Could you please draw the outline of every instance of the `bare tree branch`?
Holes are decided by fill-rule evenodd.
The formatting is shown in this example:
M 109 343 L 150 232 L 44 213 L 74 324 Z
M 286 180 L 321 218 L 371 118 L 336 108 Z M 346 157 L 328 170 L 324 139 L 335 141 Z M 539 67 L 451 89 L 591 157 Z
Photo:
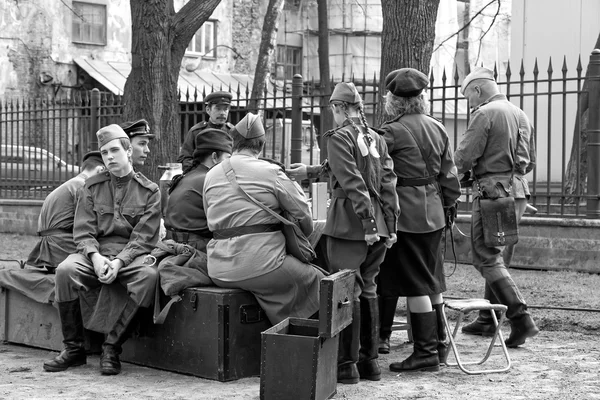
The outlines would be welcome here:
M 479 40 L 478 53 L 477 58 L 475 63 L 476 65 L 479 60 L 479 58 L 481 54 L 482 42 L 483 38 L 487 35 L 493 26 L 496 20 L 500 13 L 501 5 L 501 4 L 500 0 L 498 0 L 498 6 L 495 14 L 488 28 L 480 35 Z

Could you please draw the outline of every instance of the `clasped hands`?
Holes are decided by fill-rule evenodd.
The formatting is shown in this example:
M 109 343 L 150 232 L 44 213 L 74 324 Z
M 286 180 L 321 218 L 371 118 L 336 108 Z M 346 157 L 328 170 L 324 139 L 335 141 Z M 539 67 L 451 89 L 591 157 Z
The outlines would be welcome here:
M 113 282 L 116 278 L 120 269 L 122 268 L 123 264 L 122 260 L 116 258 L 112 260 L 104 256 L 99 253 L 92 253 L 91 260 L 93 264 L 95 274 L 97 275 L 99 281 L 104 284 L 109 284 Z

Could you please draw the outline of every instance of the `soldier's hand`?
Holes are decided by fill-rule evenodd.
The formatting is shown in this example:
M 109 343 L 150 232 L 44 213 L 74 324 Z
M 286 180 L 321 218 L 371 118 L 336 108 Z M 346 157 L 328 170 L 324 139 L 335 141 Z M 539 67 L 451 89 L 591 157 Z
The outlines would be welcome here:
M 290 165 L 290 167 L 286 169 L 286 172 L 291 179 L 296 181 L 300 181 L 306 179 L 307 179 L 307 167 L 305 164 L 301 163 L 294 163 Z
M 107 269 L 105 275 L 99 277 L 99 281 L 104 284 L 111 284 L 115 280 L 118 275 L 119 271 L 123 265 L 123 263 L 120 259 L 116 258 L 107 263 Z
M 366 241 L 368 246 L 372 245 L 378 241 L 380 240 L 380 238 L 378 234 L 365 234 L 365 241 Z
M 109 267 L 108 266 L 110 262 L 108 258 L 103 256 L 99 253 L 93 253 L 90 258 L 92 262 L 96 276 L 100 279 L 105 275 Z
M 392 247 L 392 245 L 396 243 L 397 241 L 397 234 L 395 233 L 391 233 L 389 238 L 386 239 L 385 245 L 388 249 Z

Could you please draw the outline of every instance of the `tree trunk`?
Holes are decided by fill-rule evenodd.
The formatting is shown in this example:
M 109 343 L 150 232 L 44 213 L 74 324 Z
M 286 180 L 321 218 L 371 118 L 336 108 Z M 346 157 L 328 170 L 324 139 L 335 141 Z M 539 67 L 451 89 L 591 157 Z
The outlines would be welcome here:
M 318 8 L 318 26 L 319 30 L 318 45 L 318 50 L 321 96 L 322 106 L 326 106 L 328 104 L 331 92 L 329 53 L 328 9 L 327 0 L 318 0 L 317 4 Z M 319 131 L 319 136 L 320 158 L 323 162 L 327 157 L 327 149 L 324 140 L 323 134 L 328 130 L 333 128 L 333 116 L 327 107 L 321 107 L 321 117 Z
M 250 110 L 257 110 L 261 105 L 259 102 L 266 87 L 268 74 L 275 48 L 278 26 L 284 3 L 284 0 L 269 0 L 269 2 L 262 29 L 261 43 L 260 44 L 257 63 L 254 76 L 253 88 L 251 93 Z
M 588 114 L 588 96 L 587 92 L 588 88 L 589 64 L 585 76 L 584 82 L 576 116 L 571 152 L 570 157 L 565 174 L 565 195 L 579 195 L 587 192 L 587 136 Z M 577 197 L 565 197 L 565 203 L 572 204 L 577 202 Z M 599 34 L 594 49 L 600 48 L 600 36 Z
M 151 153 L 145 165 L 141 170 L 149 179 L 158 182 L 161 173 L 157 167 L 176 159 L 180 146 L 180 129 L 179 102 L 177 84 L 180 66 L 186 49 L 194 34 L 210 16 L 221 0 L 189 1 L 179 12 L 175 13 L 172 0 L 157 0 L 150 2 L 143 0 L 130 0 L 132 23 L 132 68 L 124 88 L 123 100 L 125 104 L 122 117 L 126 120 L 145 118 L 149 123 L 151 131 L 157 137 L 150 143 Z
M 429 71 L 435 36 L 435 26 L 438 8 L 440 0 L 382 0 L 383 27 L 382 32 L 382 56 L 380 72 L 380 105 L 377 120 L 380 125 L 384 120 L 383 97 L 386 93 L 385 86 L 385 78 L 388 73 L 396 69 L 408 67 L 418 69 L 429 76 Z

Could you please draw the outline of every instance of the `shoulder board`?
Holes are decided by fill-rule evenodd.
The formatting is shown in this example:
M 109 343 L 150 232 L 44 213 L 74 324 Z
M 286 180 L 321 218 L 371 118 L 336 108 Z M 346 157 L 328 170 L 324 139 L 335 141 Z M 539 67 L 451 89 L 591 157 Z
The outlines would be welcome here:
M 285 168 L 284 164 L 276 160 L 270 158 L 264 157 L 259 157 L 260 160 L 265 161 L 278 166 L 283 172 L 285 172 Z
M 208 122 L 206 121 L 202 121 L 195 125 L 190 128 L 190 131 L 196 131 L 201 130 L 207 127 L 208 126 Z
M 159 189 L 158 185 L 147 178 L 141 173 L 140 172 L 136 172 L 135 174 L 134 172 L 133 179 L 134 179 L 143 186 L 150 190 L 150 191 L 155 192 L 159 190 Z
M 328 131 L 324 134 L 324 137 L 329 137 L 337 133 L 342 131 L 344 127 L 342 126 L 335 128 Z
M 96 184 L 110 180 L 110 173 L 109 171 L 105 171 L 95 175 L 89 178 L 85 181 L 85 187 L 88 188 Z
M 385 131 L 380 128 L 377 128 L 369 126 L 369 129 L 379 134 L 380 135 L 384 135 L 385 133 Z
M 487 102 L 484 102 L 471 110 L 471 114 L 483 107 L 490 103 L 490 101 L 485 101 Z
M 229 129 L 227 130 L 232 130 L 234 128 L 236 128 L 234 127 L 236 126 L 231 123 L 228 122 L 224 125 Z

